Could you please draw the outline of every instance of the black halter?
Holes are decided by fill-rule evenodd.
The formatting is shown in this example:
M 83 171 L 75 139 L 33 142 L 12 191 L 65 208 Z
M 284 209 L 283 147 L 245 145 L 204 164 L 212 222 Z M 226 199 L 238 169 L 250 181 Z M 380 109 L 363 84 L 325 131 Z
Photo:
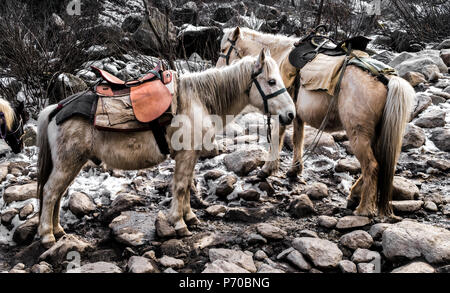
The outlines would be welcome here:
M 219 58 L 225 58 L 226 62 L 226 65 L 229 65 L 230 57 L 233 50 L 235 50 L 237 55 L 240 57 L 239 54 L 239 52 L 235 45 L 237 41 L 235 40 L 227 39 L 227 41 L 231 43 L 231 45 L 227 53 L 228 54 L 221 54 L 220 53 Z
M 267 139 L 270 144 L 271 141 L 271 119 L 268 104 L 268 100 L 278 96 L 282 94 L 288 90 L 285 88 L 283 88 L 275 92 L 268 95 L 265 94 L 256 78 L 262 73 L 263 69 L 261 68 L 257 71 L 252 73 L 252 82 L 250 85 L 249 92 L 250 92 L 252 84 L 255 84 L 263 100 L 264 104 L 264 114 L 267 115 L 267 127 L 268 125 Z

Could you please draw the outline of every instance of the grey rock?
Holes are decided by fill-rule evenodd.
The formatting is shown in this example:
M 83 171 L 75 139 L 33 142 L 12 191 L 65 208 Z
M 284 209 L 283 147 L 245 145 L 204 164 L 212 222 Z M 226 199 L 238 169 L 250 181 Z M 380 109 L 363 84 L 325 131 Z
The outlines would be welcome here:
M 318 182 L 314 182 L 314 183 L 306 187 L 305 193 L 312 199 L 315 200 L 319 200 L 323 198 L 328 197 L 328 188 L 325 184 Z
M 336 172 L 348 172 L 351 174 L 356 174 L 360 172 L 361 170 L 361 166 L 359 162 L 355 157 L 350 157 L 352 158 L 345 158 L 338 161 L 336 166 L 335 169 Z
M 211 262 L 213 263 L 218 260 L 222 260 L 236 265 L 242 268 L 247 271 L 254 273 L 257 271 L 253 260 L 251 256 L 241 251 L 237 250 L 226 249 L 220 248 L 213 248 L 209 250 L 209 257 Z
M 381 260 L 381 257 L 379 253 L 375 251 L 372 251 L 367 249 L 361 248 L 357 248 L 359 249 L 356 249 L 351 258 L 352 261 L 356 263 L 367 263 L 371 262 L 376 259 Z
M 432 212 L 436 212 L 438 211 L 438 207 L 437 206 L 434 202 L 430 201 L 425 201 L 423 206 L 425 210 Z
M 392 196 L 393 200 L 413 200 L 418 197 L 420 192 L 417 186 L 411 181 L 405 178 L 398 176 L 394 176 L 393 187 L 393 191 Z
M 442 129 L 438 129 L 433 131 L 430 139 L 431 139 L 436 146 L 437 147 L 441 150 L 443 151 L 450 152 L 450 129 L 444 128 Z
M 70 198 L 69 203 L 69 208 L 72 213 L 79 217 L 89 214 L 94 211 L 95 211 L 96 207 L 96 206 L 92 200 L 89 196 L 83 193 L 79 192 L 73 192 Z
M 417 126 L 411 123 L 409 123 L 406 128 L 402 144 L 402 150 L 404 151 L 415 148 L 419 148 L 425 144 L 426 138 L 424 130 Z
M 285 238 L 287 234 L 288 233 L 281 229 L 270 224 L 264 223 L 260 223 L 262 224 L 258 224 L 256 228 L 259 234 L 268 239 L 280 240 Z
M 299 196 L 295 196 L 291 202 L 288 208 L 291 215 L 295 217 L 300 218 L 308 216 L 315 213 L 315 209 L 313 203 L 310 199 L 307 194 L 303 194 Z
M 24 201 L 33 198 L 37 198 L 37 184 L 38 183 L 35 182 L 31 183 L 27 183 L 29 184 L 11 186 L 6 189 L 3 195 L 4 202 L 8 204 L 15 201 Z
M 336 244 L 330 241 L 316 238 L 303 237 L 294 239 L 292 246 L 296 249 L 301 253 L 309 258 L 313 262 L 316 267 L 323 268 L 335 268 L 342 259 L 343 254 Z
M 344 217 L 339 219 L 336 228 L 341 230 L 348 229 L 352 229 L 359 228 L 363 227 L 367 225 L 371 222 L 369 218 L 360 216 L 346 216 Z
M 368 232 L 372 237 L 374 240 L 378 240 L 381 239 L 383 233 L 386 229 L 392 225 L 393 224 L 385 223 L 377 223 L 370 228 Z
M 36 234 L 39 222 L 39 220 L 38 215 L 35 215 L 35 216 L 29 219 L 25 222 L 19 226 L 18 226 L 14 232 L 13 237 L 14 242 L 15 242 L 20 245 L 25 244 L 30 244 L 34 238 Z
M 259 268 L 257 272 L 258 273 L 285 273 L 284 271 L 273 267 L 267 264 L 262 264 Z
M 21 209 L 19 213 L 19 219 L 21 220 L 25 220 L 30 215 L 34 212 L 34 206 L 30 203 L 21 208 Z
M 340 238 L 340 244 L 346 247 L 354 250 L 358 248 L 369 248 L 373 245 L 373 240 L 369 233 L 366 232 L 362 230 L 357 230 L 351 232 L 344 235 Z
M 213 206 L 209 206 L 206 210 L 206 212 L 210 215 L 215 217 L 219 215 L 220 214 L 224 214 L 226 211 L 227 209 L 228 208 L 222 205 L 211 205 Z
M 434 168 L 444 172 L 446 172 L 450 170 L 450 161 L 446 160 L 437 159 L 434 159 L 427 161 L 427 164 Z
M 204 177 L 206 181 L 219 179 L 221 177 L 226 174 L 224 171 L 216 169 L 215 169 L 207 171 L 204 175 Z
M 167 267 L 180 269 L 180 268 L 184 267 L 184 261 L 179 259 L 177 259 L 166 255 L 159 259 L 159 262 L 162 266 Z
M 225 214 L 224 219 L 231 221 L 237 221 L 249 223 L 257 223 L 266 220 L 274 211 L 273 207 L 265 206 L 262 206 L 254 208 L 246 208 L 240 207 L 228 208 Z
M 413 112 L 412 112 L 410 120 L 412 120 L 415 118 L 424 111 L 432 104 L 432 100 L 430 96 L 424 93 L 417 93 L 415 99 L 415 104 Z
M 144 199 L 138 196 L 131 194 L 127 193 L 125 194 L 120 194 L 115 198 L 106 212 L 102 215 L 101 219 L 105 222 L 109 222 L 114 218 L 120 215 L 121 212 L 132 209 L 135 206 L 139 206 L 144 205 L 145 202 Z
M 237 181 L 237 180 L 236 176 L 231 175 L 227 175 L 227 176 L 222 177 L 217 184 L 216 189 L 216 195 L 221 198 L 223 198 L 230 194 L 234 191 L 235 186 L 234 185 Z
M 311 269 L 311 265 L 306 261 L 301 253 L 296 250 L 294 250 L 287 255 L 286 259 L 290 262 L 295 266 L 301 270 L 306 271 L 310 270 Z
M 98 262 L 86 264 L 76 269 L 68 270 L 67 273 L 97 273 L 95 274 L 104 273 L 122 273 L 122 270 L 116 265 L 112 263 L 100 261 L 101 262 Z
M 450 235 L 450 231 L 429 225 L 406 220 L 388 227 L 383 233 L 382 240 L 383 253 L 389 260 L 393 261 L 397 259 L 414 259 L 422 256 L 430 263 L 444 263 L 450 261 L 450 247 L 449 243 Z
M 205 269 L 201 272 L 204 273 L 248 273 L 250 272 L 237 265 L 233 263 L 221 259 L 217 259 L 219 260 L 216 260 L 211 263 L 206 264 Z M 256 271 L 256 266 L 255 268 L 255 273 Z
M 259 148 L 253 148 L 255 149 L 243 150 L 239 150 L 225 156 L 223 160 L 227 170 L 231 171 L 241 176 L 245 176 L 246 175 L 257 168 L 258 166 L 262 166 L 264 163 L 265 152 Z
M 13 209 L 8 209 L 8 210 L 3 212 L 1 215 L 1 223 L 6 226 L 10 225 L 12 221 L 17 214 L 19 214 L 19 212 L 17 209 L 11 208 Z
M 406 213 L 411 213 L 420 210 L 424 203 L 420 200 L 406 200 L 402 201 L 391 201 L 394 211 Z
M 395 269 L 390 273 L 435 273 L 435 269 L 430 265 L 426 263 L 422 262 L 413 262 L 411 263 Z
M 295 248 L 291 247 L 289 248 L 284 250 L 277 255 L 276 259 L 279 260 L 286 258 L 287 255 L 291 253 L 291 252 L 295 250 Z
M 309 229 L 304 229 L 299 232 L 299 237 L 304 237 L 319 238 L 318 234 L 314 231 L 308 230 Z
M 247 201 L 258 201 L 260 198 L 260 193 L 257 191 L 253 189 L 248 189 L 250 190 L 246 190 L 239 193 L 238 196 L 240 198 Z
M 445 119 L 446 115 L 445 111 L 444 111 L 440 109 L 430 109 L 420 115 L 419 118 L 416 119 L 414 123 L 418 126 L 424 128 L 432 128 L 441 127 L 445 126 Z
M 318 217 L 318 224 L 323 227 L 330 229 L 334 228 L 336 225 L 338 221 L 336 218 L 328 216 L 323 215 Z
M 133 246 L 139 246 L 151 241 L 155 240 L 156 236 L 156 226 L 155 228 L 156 213 L 152 212 L 143 212 L 127 211 L 121 213 L 121 215 L 117 217 L 111 222 L 109 226 L 112 230 L 114 236 L 117 241 L 126 245 Z
M 267 258 L 268 257 L 266 253 L 263 251 L 262 250 L 258 250 L 254 255 L 254 258 L 257 260 L 261 261 Z
M 357 273 L 357 269 L 356 264 L 351 261 L 347 260 L 343 260 L 339 262 L 338 265 L 339 268 L 342 273 Z
M 375 273 L 375 265 L 372 263 L 361 263 L 357 264 L 358 273 Z
M 128 271 L 131 273 L 154 273 L 158 271 L 158 270 L 149 259 L 139 256 L 132 256 L 128 261 L 127 268 L 128 266 Z
M 40 255 L 39 259 L 46 261 L 54 265 L 59 264 L 66 260 L 69 252 L 73 252 L 75 251 L 81 254 L 81 255 L 93 249 L 93 246 L 89 243 L 78 237 L 70 234 L 67 234 L 62 237 L 50 248 Z

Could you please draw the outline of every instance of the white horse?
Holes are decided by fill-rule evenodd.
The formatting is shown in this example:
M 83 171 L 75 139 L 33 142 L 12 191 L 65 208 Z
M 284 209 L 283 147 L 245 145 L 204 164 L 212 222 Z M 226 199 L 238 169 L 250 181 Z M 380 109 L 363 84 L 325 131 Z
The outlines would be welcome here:
M 47 247 L 55 243 L 55 238 L 64 235 L 64 231 L 59 222 L 60 199 L 88 159 L 99 159 L 110 167 L 128 170 L 142 169 L 154 166 L 166 160 L 167 156 L 161 153 L 152 132 L 148 131 L 131 133 L 122 133 L 99 131 L 88 121 L 81 117 L 74 117 L 58 126 L 54 119 L 49 121 L 49 114 L 56 109 L 56 105 L 50 105 L 40 114 L 38 122 L 38 145 L 40 149 L 38 160 L 38 194 L 41 202 L 39 233 L 43 245 Z M 246 57 L 232 66 L 222 69 L 213 68 L 203 72 L 184 75 L 178 80 L 177 91 L 177 113 L 186 116 L 195 127 L 194 121 L 195 116 L 207 117 L 213 114 L 223 117 L 240 113 L 246 106 L 250 104 L 262 110 L 267 105 L 268 114 L 279 115 L 280 123 L 287 125 L 294 119 L 295 107 L 289 95 L 285 90 L 278 67 L 275 61 L 263 49 L 258 58 Z M 179 236 L 191 235 L 186 224 L 193 225 L 200 223 L 190 206 L 190 185 L 193 179 L 194 169 L 199 153 L 198 148 L 192 144 L 189 149 L 175 150 L 171 142 L 172 136 L 179 130 L 183 130 L 184 125 L 177 127 L 172 125 L 168 127 L 166 136 L 172 156 L 176 162 L 173 184 L 173 197 L 168 217 L 169 222 L 173 224 Z M 211 131 L 212 125 L 204 122 L 197 130 L 204 134 Z M 279 93 L 270 99 L 265 98 L 274 93 Z

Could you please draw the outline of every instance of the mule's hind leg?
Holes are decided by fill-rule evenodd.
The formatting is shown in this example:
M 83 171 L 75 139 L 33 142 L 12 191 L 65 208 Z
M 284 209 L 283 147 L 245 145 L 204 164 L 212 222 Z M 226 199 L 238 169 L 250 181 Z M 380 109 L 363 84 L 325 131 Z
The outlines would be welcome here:
M 189 226 L 194 226 L 200 224 L 200 221 L 192 210 L 191 207 L 191 189 L 196 193 L 197 193 L 197 189 L 194 183 L 193 176 L 194 178 L 194 172 L 192 172 L 190 179 L 191 183 L 189 188 L 185 196 L 183 204 L 183 215 L 185 223 Z M 188 158 L 196 163 L 197 159 L 199 155 L 195 153 L 194 152 L 193 157 Z M 194 166 L 195 168 L 195 163 Z
M 295 178 L 302 173 L 303 169 L 303 152 L 304 130 L 304 123 L 298 116 L 294 119 L 293 140 L 293 144 L 294 148 L 293 153 L 293 160 L 292 165 L 287 174 L 288 177 Z
M 195 151 L 181 151 L 176 154 L 175 158 L 176 164 L 173 179 L 173 196 L 169 213 L 169 222 L 173 224 L 178 236 L 188 236 L 193 234 L 188 229 L 184 219 L 184 215 L 185 199 L 190 191 L 190 187 L 192 180 L 197 156 Z
M 376 195 L 377 191 L 378 165 L 373 152 L 371 141 L 367 136 L 367 133 L 355 132 L 350 139 L 351 147 L 360 163 L 361 163 L 362 176 L 362 183 L 360 186 L 357 181 L 356 186 L 355 194 L 357 194 L 358 189 L 361 185 L 361 192 L 360 190 L 361 198 L 360 202 L 355 212 L 356 215 L 374 217 L 376 213 Z

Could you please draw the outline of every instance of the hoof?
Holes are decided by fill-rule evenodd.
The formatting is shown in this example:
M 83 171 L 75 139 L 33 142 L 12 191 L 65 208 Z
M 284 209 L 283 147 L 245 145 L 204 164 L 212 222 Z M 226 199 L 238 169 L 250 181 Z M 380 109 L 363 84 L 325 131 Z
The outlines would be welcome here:
M 54 235 L 50 234 L 42 236 L 40 241 L 42 246 L 46 249 L 48 249 L 52 247 L 56 242 Z
M 185 219 L 185 223 L 190 227 L 199 225 L 202 222 L 195 216 L 189 219 Z
M 181 227 L 183 228 L 176 229 L 176 233 L 178 237 L 186 237 L 194 235 L 189 231 L 187 227 Z
M 261 170 L 257 173 L 257 177 L 260 179 L 266 179 L 271 175 L 266 172 L 262 170 Z
M 58 239 L 64 236 L 65 234 L 66 236 L 66 234 L 63 228 L 59 228 L 61 229 L 56 229 L 54 232 L 54 237 L 55 235 L 56 239 Z
M 358 204 L 358 202 L 353 199 L 347 199 L 347 204 L 346 208 L 349 209 L 353 210 L 357 208 Z
M 376 216 L 376 212 L 374 210 L 366 209 L 357 208 L 353 213 L 354 215 L 358 216 L 362 216 L 370 218 L 374 218 Z
M 287 177 L 288 177 L 292 179 L 295 179 L 300 178 L 298 176 L 300 172 L 296 171 L 298 170 L 291 169 L 286 173 Z

